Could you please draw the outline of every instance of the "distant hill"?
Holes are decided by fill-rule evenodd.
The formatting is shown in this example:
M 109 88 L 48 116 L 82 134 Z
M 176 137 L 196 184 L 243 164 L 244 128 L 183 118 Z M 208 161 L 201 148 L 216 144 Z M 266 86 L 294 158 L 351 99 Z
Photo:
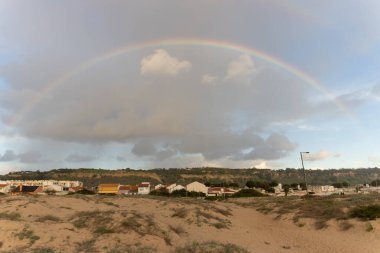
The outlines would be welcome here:
M 121 169 L 117 170 L 95 169 L 84 168 L 76 169 L 58 169 L 47 171 L 29 171 L 13 172 L 0 176 L 0 180 L 9 180 L 13 179 L 30 180 L 50 179 L 63 180 L 79 180 L 84 182 L 85 186 L 90 187 L 107 182 L 111 183 L 132 184 L 136 184 L 145 181 L 149 181 L 154 184 L 161 183 L 166 184 L 171 183 L 186 184 L 196 180 L 201 182 L 220 183 L 236 183 L 243 187 L 248 180 L 259 181 L 270 181 L 275 180 L 283 184 L 298 183 L 303 182 L 303 173 L 301 169 L 292 169 L 290 168 L 278 170 L 260 169 L 234 169 L 203 167 L 201 168 L 177 168 L 163 169 L 143 170 Z M 306 170 L 308 184 L 316 185 L 333 184 L 333 183 L 346 182 L 352 185 L 367 183 L 380 178 L 380 168 L 341 169 L 319 170 Z

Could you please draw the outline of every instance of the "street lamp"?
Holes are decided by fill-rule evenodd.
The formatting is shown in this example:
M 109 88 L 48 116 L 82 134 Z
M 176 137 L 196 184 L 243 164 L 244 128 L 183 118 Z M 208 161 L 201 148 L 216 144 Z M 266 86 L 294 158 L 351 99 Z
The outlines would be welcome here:
M 308 193 L 306 178 L 306 175 L 304 165 L 303 158 L 302 154 L 308 154 L 311 152 L 300 152 L 300 154 L 302 165 L 304 177 L 304 181 L 307 195 Z

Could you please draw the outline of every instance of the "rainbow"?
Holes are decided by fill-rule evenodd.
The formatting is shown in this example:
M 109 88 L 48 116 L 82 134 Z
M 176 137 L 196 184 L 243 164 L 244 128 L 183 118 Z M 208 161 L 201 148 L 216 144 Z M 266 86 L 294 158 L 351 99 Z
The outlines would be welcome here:
M 134 51 L 148 48 L 152 48 L 174 46 L 198 46 L 209 47 L 233 51 L 253 56 L 292 74 L 322 93 L 329 99 L 334 102 L 341 111 L 349 114 L 347 107 L 341 102 L 335 98 L 335 96 L 316 80 L 306 73 L 291 65 L 277 58 L 259 50 L 230 42 L 219 40 L 200 38 L 173 38 L 169 39 L 161 39 L 125 46 L 105 53 L 82 63 L 75 67 L 45 86 L 45 88 L 33 98 L 31 102 L 22 107 L 9 121 L 8 125 L 13 126 L 19 123 L 25 115 L 29 112 L 45 97 L 59 86 L 67 82 L 72 78 L 81 73 L 100 63 L 111 59 Z

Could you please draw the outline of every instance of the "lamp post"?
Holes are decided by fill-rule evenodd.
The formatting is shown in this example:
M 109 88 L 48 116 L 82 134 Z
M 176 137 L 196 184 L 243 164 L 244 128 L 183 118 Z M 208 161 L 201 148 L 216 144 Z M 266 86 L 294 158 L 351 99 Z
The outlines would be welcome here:
M 300 152 L 300 154 L 302 165 L 303 170 L 304 180 L 306 191 L 307 195 L 308 193 L 306 178 L 306 175 L 304 165 L 303 158 L 302 154 L 309 154 L 309 152 Z

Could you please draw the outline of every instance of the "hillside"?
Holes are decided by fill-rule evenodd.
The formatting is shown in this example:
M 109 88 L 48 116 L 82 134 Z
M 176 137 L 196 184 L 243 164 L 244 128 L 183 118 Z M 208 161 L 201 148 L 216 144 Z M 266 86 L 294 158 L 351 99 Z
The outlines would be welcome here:
M 43 172 L 36 171 L 13 172 L 0 176 L 0 180 L 20 179 L 25 180 L 55 179 L 64 180 L 79 180 L 84 182 L 85 186 L 90 187 L 107 182 L 111 183 L 134 184 L 144 181 L 149 181 L 154 184 L 158 183 L 162 183 L 166 184 L 175 182 L 179 184 L 186 184 L 195 180 L 203 182 L 218 183 L 236 183 L 242 186 L 249 180 L 266 181 L 275 180 L 282 183 L 298 183 L 303 181 L 303 172 L 299 169 L 271 170 L 267 169 L 237 169 L 215 168 L 203 167 L 205 168 L 179 168 L 144 170 L 121 169 L 117 170 L 95 169 L 82 168 L 78 169 L 57 169 Z M 367 183 L 380 178 L 380 168 L 370 168 L 366 169 L 350 169 L 306 170 L 308 184 L 317 185 L 331 184 L 339 182 L 346 182 L 352 185 Z
M 320 217 L 320 213 L 299 217 L 295 221 L 292 214 L 299 214 L 298 210 L 309 199 L 291 198 L 289 200 L 295 208 L 279 216 L 275 208 L 266 215 L 255 210 L 264 204 L 267 211 L 266 202 L 273 201 L 273 198 L 235 200 L 234 202 L 208 202 L 203 200 L 167 198 L 108 196 L 86 196 L 80 195 L 58 196 L 0 196 L 0 203 L 3 207 L 0 213 L 0 252 L 29 252 L 33 253 L 84 252 L 102 252 L 107 253 L 130 252 L 199 253 L 203 252 L 222 253 L 234 252 L 239 253 L 259 252 L 268 253 L 293 252 L 297 253 L 336 252 L 364 252 L 373 253 L 378 252 L 380 245 L 378 238 L 379 220 L 374 220 L 363 222 L 356 219 L 343 220 L 331 219 L 326 221 L 324 216 Z M 319 218 L 324 218 L 325 225 L 316 227 Z M 323 204 L 334 200 L 322 198 Z M 328 205 L 323 205 L 321 210 L 330 210 Z M 276 205 L 284 206 L 279 201 L 284 198 L 278 198 Z M 345 201 L 351 205 L 357 202 Z

